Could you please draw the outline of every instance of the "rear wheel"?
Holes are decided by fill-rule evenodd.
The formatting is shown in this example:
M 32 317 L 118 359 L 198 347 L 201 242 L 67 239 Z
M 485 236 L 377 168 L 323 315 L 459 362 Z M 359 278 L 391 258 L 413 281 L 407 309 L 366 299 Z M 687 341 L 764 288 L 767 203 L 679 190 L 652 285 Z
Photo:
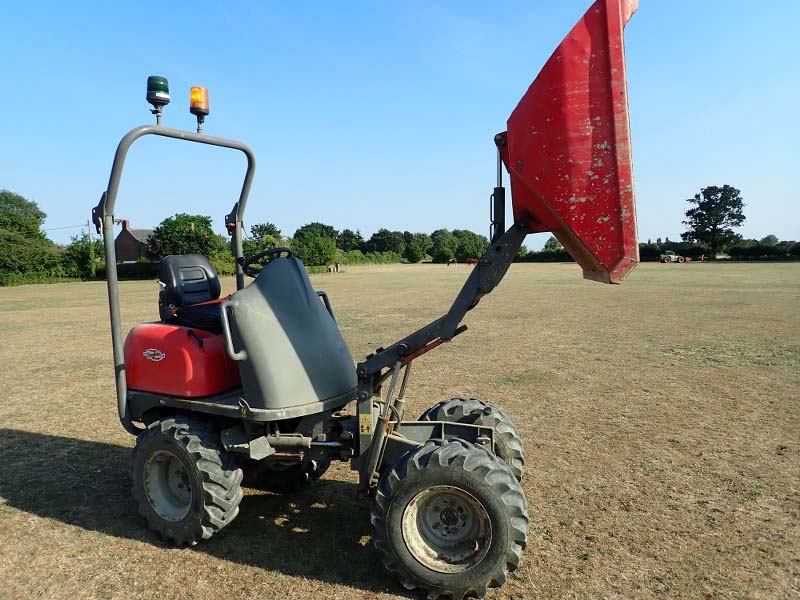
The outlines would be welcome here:
M 419 420 L 424 421 L 443 421 L 479 425 L 493 428 L 495 433 L 494 446 L 495 454 L 505 462 L 518 481 L 522 479 L 524 468 L 525 457 L 520 437 L 511 419 L 497 406 L 489 402 L 476 398 L 455 397 L 449 400 L 440 402 L 423 413 Z
M 484 596 L 488 587 L 498 587 L 504 583 L 508 573 L 518 568 L 527 540 L 528 515 L 526 502 L 519 483 L 505 464 L 486 450 L 463 440 L 433 440 L 407 453 L 383 475 L 372 504 L 371 519 L 374 544 L 381 554 L 385 565 L 407 589 L 422 588 L 430 598 L 448 597 L 459 600 L 467 596 Z
M 133 482 L 133 494 L 138 503 L 139 513 L 147 519 L 149 526 L 164 538 L 178 545 L 192 545 L 209 538 L 232 521 L 238 514 L 238 507 L 244 493 L 241 488 L 242 470 L 236 467 L 234 459 L 220 447 L 216 435 L 201 422 L 191 418 L 178 416 L 153 422 L 137 438 L 132 456 L 131 475 Z

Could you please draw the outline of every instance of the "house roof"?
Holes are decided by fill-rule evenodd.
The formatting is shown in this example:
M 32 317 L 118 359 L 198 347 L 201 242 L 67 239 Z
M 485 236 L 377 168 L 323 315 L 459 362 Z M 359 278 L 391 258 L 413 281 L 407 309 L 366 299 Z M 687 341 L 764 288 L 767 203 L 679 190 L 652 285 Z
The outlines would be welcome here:
M 147 242 L 153 233 L 153 229 L 135 228 L 137 229 L 132 228 L 128 230 L 134 238 L 143 243 L 147 243 Z

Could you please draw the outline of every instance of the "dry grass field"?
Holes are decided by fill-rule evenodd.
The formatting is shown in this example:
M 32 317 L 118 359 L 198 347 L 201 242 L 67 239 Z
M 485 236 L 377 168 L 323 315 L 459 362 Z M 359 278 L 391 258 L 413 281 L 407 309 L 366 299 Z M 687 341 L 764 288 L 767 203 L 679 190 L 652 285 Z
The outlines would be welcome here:
M 489 598 L 800 598 L 800 264 L 664 265 L 641 265 L 623 287 L 583 281 L 574 265 L 514 265 L 500 287 L 467 316 L 468 332 L 417 361 L 409 392 L 411 414 L 452 395 L 471 394 L 498 402 L 514 418 L 526 444 L 527 474 L 523 484 L 533 521 L 523 567 Z M 355 498 L 355 477 L 343 463 L 310 489 L 290 497 L 248 490 L 237 521 L 206 544 L 188 550 L 166 547 L 135 513 L 127 472 L 132 439 L 117 422 L 104 282 L 0 288 L 0 598 L 320 598 L 357 599 L 410 597 L 383 569 L 369 539 L 368 503 Z M 356 360 L 442 314 L 454 297 L 469 268 L 423 265 L 364 268 L 313 277 L 315 286 L 326 290 Z M 155 282 L 130 282 L 122 284 L 125 327 L 157 317 Z

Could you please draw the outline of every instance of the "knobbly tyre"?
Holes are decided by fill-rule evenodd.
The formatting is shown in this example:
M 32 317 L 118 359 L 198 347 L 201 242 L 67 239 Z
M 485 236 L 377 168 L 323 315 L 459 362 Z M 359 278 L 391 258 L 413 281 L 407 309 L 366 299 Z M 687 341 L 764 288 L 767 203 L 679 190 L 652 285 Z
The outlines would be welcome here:
M 494 136 L 498 154 L 497 184 L 491 196 L 491 246 L 471 272 L 451 307 L 442 317 L 368 356 L 355 367 L 325 292 L 314 290 L 302 263 L 289 248 L 274 248 L 245 258 L 242 239 L 244 213 L 255 170 L 255 156 L 244 143 L 205 135 L 201 129 L 209 110 L 207 90 L 192 87 L 190 109 L 198 117 L 197 133 L 163 126 L 162 110 L 170 101 L 167 79 L 150 76 L 147 95 L 157 122 L 128 131 L 117 148 L 107 189 L 91 215 L 104 240 L 119 418 L 124 428 L 137 437 L 131 464 L 133 495 L 150 527 L 178 546 L 207 540 L 237 517 L 244 484 L 285 493 L 319 479 L 334 460 L 349 461 L 358 476 L 360 494 L 372 497 L 371 522 L 374 543 L 386 566 L 407 589 L 417 588 L 432 598 L 482 596 L 519 566 L 527 539 L 529 510 L 519 482 L 525 467 L 524 447 L 509 416 L 497 405 L 475 398 L 455 398 L 435 404 L 417 420 L 405 419 L 405 397 L 414 360 L 465 331 L 464 316 L 502 280 L 528 232 L 552 231 L 578 263 L 587 279 L 619 284 L 638 262 L 622 29 L 636 9 L 636 0 L 597 0 L 555 51 L 509 118 L 506 131 Z M 239 197 L 225 220 L 236 262 L 236 292 L 222 299 L 219 278 L 203 255 L 166 256 L 159 265 L 159 322 L 140 324 L 122 337 L 113 227 L 115 203 L 127 152 L 135 141 L 148 134 L 236 150 L 246 155 L 247 169 Z M 509 173 L 515 222 L 506 230 L 503 169 Z

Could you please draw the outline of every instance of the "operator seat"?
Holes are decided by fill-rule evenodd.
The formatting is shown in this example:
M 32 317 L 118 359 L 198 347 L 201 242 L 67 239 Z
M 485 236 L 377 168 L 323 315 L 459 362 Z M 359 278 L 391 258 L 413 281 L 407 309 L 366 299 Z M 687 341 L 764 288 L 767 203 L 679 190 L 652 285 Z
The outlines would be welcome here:
M 161 288 L 159 292 L 159 312 L 162 322 L 192 327 L 217 333 L 221 332 L 219 308 L 221 287 L 218 276 L 214 268 L 205 256 L 197 254 L 168 255 L 159 262 L 158 277 Z

